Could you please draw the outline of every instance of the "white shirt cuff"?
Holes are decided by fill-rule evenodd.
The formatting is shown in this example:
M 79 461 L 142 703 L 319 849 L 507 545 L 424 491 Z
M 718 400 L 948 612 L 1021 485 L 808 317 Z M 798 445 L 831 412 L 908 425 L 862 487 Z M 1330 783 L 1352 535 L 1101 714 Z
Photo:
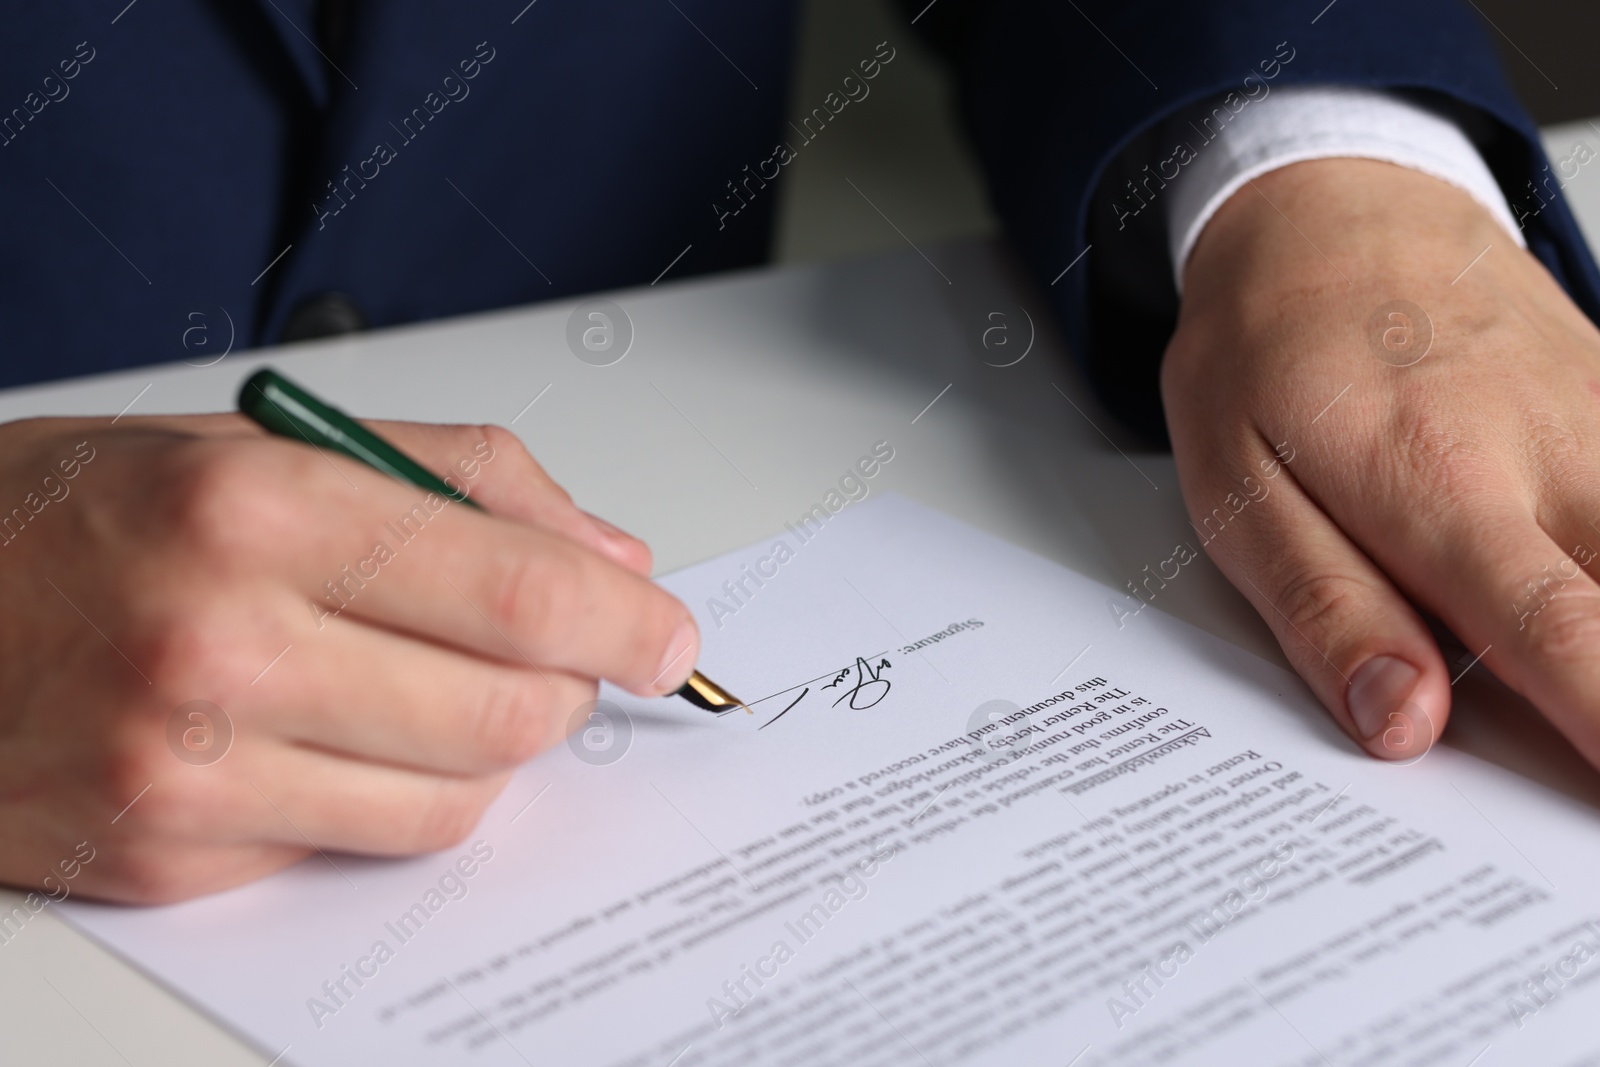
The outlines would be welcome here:
M 1209 121 L 1176 121 L 1167 128 L 1173 156 L 1161 166 L 1179 165 L 1167 217 L 1168 241 L 1176 284 L 1181 294 L 1184 265 L 1202 230 L 1222 205 L 1250 180 L 1289 164 L 1314 159 L 1348 157 L 1381 160 L 1420 171 L 1462 188 L 1494 215 L 1521 247 L 1527 247 L 1503 193 L 1479 152 L 1455 122 L 1395 95 L 1375 90 L 1323 86 L 1282 88 L 1257 101 L 1247 101 L 1236 114 L 1219 101 Z

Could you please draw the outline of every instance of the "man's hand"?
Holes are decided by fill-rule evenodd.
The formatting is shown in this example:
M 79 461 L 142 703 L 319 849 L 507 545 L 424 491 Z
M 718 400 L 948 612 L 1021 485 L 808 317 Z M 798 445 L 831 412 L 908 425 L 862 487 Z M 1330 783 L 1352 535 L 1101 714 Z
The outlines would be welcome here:
M 563 738 L 569 718 L 605 677 L 639 694 L 671 693 L 694 669 L 699 637 L 686 608 L 650 582 L 646 546 L 578 510 L 509 433 L 493 428 L 378 424 L 377 430 L 480 501 L 493 517 L 399 483 L 344 458 L 266 436 L 237 416 L 108 420 L 41 420 L 0 425 L 0 739 L 0 880 L 52 894 L 70 863 L 70 891 L 135 903 L 173 900 L 245 882 L 320 849 L 396 855 L 442 849 L 466 836 L 517 764 Z M 180 758 L 168 735 L 175 711 L 194 700 L 222 707 L 235 733 L 225 757 L 200 767 Z
M 1415 757 L 1437 738 L 1449 714 L 1451 676 L 1420 613 L 1441 619 L 1504 681 L 1535 703 L 1595 765 L 1600 765 L 1600 484 L 1600 334 L 1539 264 L 1464 192 L 1418 173 L 1374 161 L 1332 160 L 1297 164 L 1260 178 L 1232 198 L 1209 224 L 1187 266 L 1181 322 L 1162 365 L 1163 394 L 1186 504 L 1209 554 L 1271 625 L 1288 657 L 1342 726 L 1376 756 Z

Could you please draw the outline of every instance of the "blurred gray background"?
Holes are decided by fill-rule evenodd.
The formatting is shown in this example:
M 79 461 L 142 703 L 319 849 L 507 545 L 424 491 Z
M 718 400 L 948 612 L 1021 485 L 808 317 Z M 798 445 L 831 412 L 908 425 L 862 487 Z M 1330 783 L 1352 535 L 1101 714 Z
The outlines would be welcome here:
M 820 100 L 878 41 L 891 40 L 899 53 L 893 65 L 872 84 L 871 104 L 854 108 L 785 172 L 775 254 L 777 262 L 806 262 L 904 248 L 908 239 L 919 245 L 998 232 L 985 200 L 980 175 L 954 120 L 950 88 L 940 68 L 888 0 L 809 0 L 805 10 L 800 61 L 791 97 L 798 112 L 806 101 Z M 1600 152 L 1600 110 L 1600 0 L 1461 0 L 1478 9 L 1520 96 L 1546 131 L 1546 146 L 1555 157 L 1567 155 L 1579 140 Z M 1600 182 L 1587 167 L 1567 191 L 1578 200 L 1595 200 L 1600 191 L 1577 187 Z M 1591 220 L 1590 244 L 1600 243 Z

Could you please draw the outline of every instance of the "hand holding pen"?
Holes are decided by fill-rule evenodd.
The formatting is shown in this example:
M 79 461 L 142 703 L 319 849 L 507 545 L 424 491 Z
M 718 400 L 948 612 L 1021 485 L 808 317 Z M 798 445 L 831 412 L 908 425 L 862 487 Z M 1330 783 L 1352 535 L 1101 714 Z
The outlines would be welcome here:
M 242 386 L 239 401 L 241 412 L 269 431 L 292 440 L 341 453 L 441 498 L 483 509 L 460 484 L 441 478 L 354 419 L 268 368 L 256 373 Z M 706 711 L 724 712 L 744 705 L 696 669 L 674 693 Z M 691 625 L 688 631 L 680 630 L 682 650 L 663 663 L 660 676 L 675 675 L 678 661 L 699 643 Z M 585 516 L 600 529 L 605 540 L 620 545 L 633 539 L 593 516 Z M 649 571 L 647 555 L 643 573 Z
M 443 483 L 444 493 L 420 489 L 328 447 L 287 440 L 235 415 L 43 419 L 13 425 L 7 448 L 31 482 L 9 488 L 19 502 L 32 490 L 46 503 L 0 549 L 0 599 L 42 607 L 2 618 L 13 697 L 1 709 L 0 881 L 27 885 L 86 840 L 96 853 L 73 882 L 74 896 L 149 903 L 182 899 L 244 883 L 321 851 L 407 856 L 450 847 L 469 833 L 520 763 L 564 740 L 576 710 L 595 697 L 598 677 L 642 696 L 673 694 L 694 674 L 699 634 L 685 605 L 649 580 L 650 553 L 642 543 L 581 512 L 509 432 L 491 427 L 368 423 Z M 449 497 L 452 484 L 483 509 Z

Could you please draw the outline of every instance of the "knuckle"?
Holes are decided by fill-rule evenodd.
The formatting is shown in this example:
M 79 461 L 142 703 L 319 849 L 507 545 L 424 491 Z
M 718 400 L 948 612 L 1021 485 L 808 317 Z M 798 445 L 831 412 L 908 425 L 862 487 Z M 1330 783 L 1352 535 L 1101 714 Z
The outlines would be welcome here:
M 503 453 L 514 459 L 523 459 L 537 467 L 537 465 L 522 440 L 512 431 L 497 424 L 480 424 L 472 427 L 472 434 L 478 441 L 488 444 L 490 457 L 497 458 Z
M 507 461 L 518 477 L 531 477 L 546 483 L 552 481 L 518 435 L 498 424 L 481 424 L 473 428 L 474 444 L 479 447 L 481 461 L 485 463 Z
M 1600 650 L 1600 595 L 1567 593 L 1555 595 L 1536 615 L 1526 621 L 1526 638 L 1534 655 L 1541 660 L 1556 663 L 1591 661 Z
M 198 838 L 212 831 L 232 817 L 232 806 L 227 803 L 227 780 L 214 774 L 199 773 L 181 762 L 167 746 L 164 715 L 129 714 L 108 729 L 97 761 L 99 785 L 94 804 L 111 820 L 113 832 L 123 840 Z
M 536 676 L 522 677 L 511 676 L 495 680 L 480 695 L 477 703 L 467 717 L 468 745 L 473 758 L 495 767 L 514 766 L 534 756 L 545 747 L 549 733 L 549 708 L 540 691 L 545 687 Z
M 132 717 L 107 731 L 100 763 L 98 807 L 110 811 L 117 824 L 124 831 L 158 827 L 169 812 L 166 805 L 152 800 L 157 780 L 170 776 L 172 755 L 165 750 L 154 723 L 142 717 Z
M 148 791 L 127 809 L 120 823 L 134 820 L 134 829 L 145 836 L 171 840 L 214 839 L 236 835 L 245 824 L 241 812 L 238 779 L 227 772 L 182 764 L 174 753 L 168 749 L 164 736 L 155 743 L 151 758 L 159 768 L 159 776 L 145 778 L 143 783 L 132 782 L 119 811 L 148 785 Z
M 1502 437 L 1482 429 L 1482 417 L 1470 408 L 1465 412 L 1440 403 L 1434 385 L 1420 381 L 1403 385 L 1389 419 L 1386 437 L 1392 444 L 1392 452 L 1375 454 L 1363 476 L 1367 482 L 1386 482 L 1396 497 L 1416 497 L 1429 512 L 1444 513 L 1462 509 L 1483 498 L 1486 485 L 1509 487 L 1507 477 L 1511 467 L 1503 453 Z
M 1349 626 L 1358 615 L 1372 590 L 1359 579 L 1333 571 L 1303 571 L 1281 586 L 1276 607 L 1296 631 L 1334 636 Z
M 180 467 L 169 483 L 168 516 L 173 532 L 187 549 L 197 549 L 203 553 L 213 549 L 228 550 L 239 526 L 237 506 L 244 504 L 246 481 L 227 451 L 213 448 L 205 448 Z
M 520 553 L 504 567 L 494 596 L 493 617 L 498 625 L 512 633 L 526 636 L 537 642 L 545 640 L 555 632 L 563 615 L 577 599 L 572 589 L 579 581 L 575 573 L 578 564 L 571 560 L 563 562 L 552 558 L 559 549 L 551 544 L 537 551 Z
M 187 867 L 176 863 L 163 850 L 142 845 L 126 843 L 103 849 L 96 859 L 97 875 L 119 901 L 130 904 L 149 905 L 174 902 L 192 895 L 194 888 Z
M 1409 395 L 1402 395 L 1397 402 L 1390 436 L 1398 445 L 1403 455 L 1418 465 L 1449 458 L 1460 452 L 1466 442 L 1460 421 L 1452 418 L 1440 407 L 1435 396 L 1416 393 L 1420 386 L 1409 383 L 1401 387 Z
M 143 635 L 135 644 L 138 659 L 155 692 L 163 698 L 180 701 L 201 698 L 232 688 L 230 682 L 240 674 L 242 650 L 238 641 L 229 637 L 238 631 L 230 619 L 219 617 L 222 613 L 204 606 L 185 605 L 167 610 L 164 617 L 146 624 Z
M 415 818 L 402 834 L 398 849 L 406 853 L 424 853 L 438 851 L 460 843 L 475 827 L 484 809 L 495 794 L 464 783 L 441 780 L 432 785 L 431 795 L 424 800 Z
M 570 494 L 551 477 L 514 432 L 495 424 L 486 424 L 474 428 L 481 463 L 486 466 L 492 462 L 498 465 L 502 477 L 507 484 L 519 486 L 522 492 L 533 490 L 532 498 L 547 506 L 551 503 L 570 506 L 573 502 Z
M 1550 472 L 1558 477 L 1583 470 L 1589 454 L 1575 434 L 1566 428 L 1556 416 L 1547 412 L 1530 412 L 1523 436 L 1525 451 L 1535 469 Z
M 230 442 L 199 441 L 188 444 L 166 484 L 164 511 L 168 532 L 178 552 L 208 560 L 228 559 L 258 543 L 262 534 L 282 526 L 288 502 L 279 485 L 302 484 L 306 458 L 285 449 L 287 462 L 293 467 L 286 478 L 262 477 L 252 449 Z

